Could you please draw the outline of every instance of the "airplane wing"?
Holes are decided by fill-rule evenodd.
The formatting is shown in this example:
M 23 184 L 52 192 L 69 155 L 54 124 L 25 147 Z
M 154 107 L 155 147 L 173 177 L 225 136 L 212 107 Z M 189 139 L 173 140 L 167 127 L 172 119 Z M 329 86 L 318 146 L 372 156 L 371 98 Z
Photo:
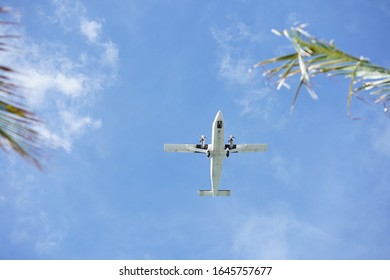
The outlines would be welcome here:
M 204 145 L 188 144 L 165 144 L 164 147 L 164 151 L 167 152 L 185 152 L 202 153 L 207 154 L 208 145 Z
M 234 145 L 233 148 L 229 148 L 230 153 L 253 152 L 263 152 L 267 151 L 268 145 L 266 144 L 236 144 L 238 145 Z M 226 145 L 226 148 L 230 147 L 228 146 L 230 145 Z

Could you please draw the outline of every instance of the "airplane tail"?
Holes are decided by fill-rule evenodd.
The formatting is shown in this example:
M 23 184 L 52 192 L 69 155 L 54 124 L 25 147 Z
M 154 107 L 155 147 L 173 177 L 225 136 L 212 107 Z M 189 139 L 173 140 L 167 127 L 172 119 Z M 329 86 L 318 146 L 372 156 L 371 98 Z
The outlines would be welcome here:
M 230 196 L 231 191 L 229 190 L 219 190 L 216 192 L 215 192 L 212 190 L 199 190 L 198 192 L 199 196 Z

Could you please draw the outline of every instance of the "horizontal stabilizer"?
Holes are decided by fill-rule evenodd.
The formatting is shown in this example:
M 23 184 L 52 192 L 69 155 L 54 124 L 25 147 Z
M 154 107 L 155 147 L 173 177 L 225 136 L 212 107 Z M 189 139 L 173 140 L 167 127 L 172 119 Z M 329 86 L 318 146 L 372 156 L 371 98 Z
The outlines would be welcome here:
M 198 192 L 199 196 L 230 196 L 231 191 L 229 190 L 219 190 L 216 192 L 211 191 L 213 190 L 199 190 Z

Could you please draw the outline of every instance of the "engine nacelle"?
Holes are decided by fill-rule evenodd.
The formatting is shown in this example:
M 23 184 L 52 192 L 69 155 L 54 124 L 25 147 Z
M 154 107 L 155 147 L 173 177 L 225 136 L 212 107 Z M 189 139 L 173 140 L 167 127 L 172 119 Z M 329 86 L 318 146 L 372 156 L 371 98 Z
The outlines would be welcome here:
M 229 157 L 230 153 L 230 149 L 228 148 L 226 148 L 225 153 L 226 157 Z

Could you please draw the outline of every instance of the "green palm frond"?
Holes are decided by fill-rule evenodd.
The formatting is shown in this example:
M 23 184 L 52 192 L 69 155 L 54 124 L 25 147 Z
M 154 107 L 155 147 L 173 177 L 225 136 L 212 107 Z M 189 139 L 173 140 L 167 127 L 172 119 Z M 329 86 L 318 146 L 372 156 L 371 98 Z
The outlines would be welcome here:
M 300 75 L 300 80 L 290 109 L 293 110 L 301 88 L 304 84 L 313 100 L 318 98 L 311 85 L 311 78 L 318 75 L 323 74 L 330 76 L 344 76 L 350 79 L 347 101 L 347 112 L 350 116 L 351 99 L 355 94 L 364 99 L 372 99 L 374 103 L 382 104 L 387 114 L 389 114 L 390 94 L 390 69 L 372 64 L 368 59 L 361 57 L 354 57 L 336 48 L 333 42 L 329 43 L 317 40 L 316 38 L 304 30 L 305 25 L 299 25 L 283 31 L 272 30 L 272 32 L 279 36 L 284 36 L 292 42 L 295 52 L 290 54 L 265 60 L 254 65 L 254 68 L 270 64 L 277 64 L 273 68 L 265 71 L 264 75 L 270 78 L 277 77 L 277 88 L 284 86 L 290 87 L 286 84 L 286 80 L 294 76 Z
M 23 102 L 23 98 L 18 92 L 21 88 L 12 81 L 12 76 L 16 74 L 14 70 L 11 67 L 0 65 L 0 147 L 4 149 L 9 147 L 24 158 L 31 162 L 40 169 L 42 169 L 38 160 L 39 155 L 38 142 L 38 132 L 34 128 L 38 121 L 34 114 L 27 109 Z M 6 35 L 0 35 L 0 51 L 7 51 L 7 44 L 2 41 L 18 36 Z M 7 13 L 6 9 L 0 7 L 0 14 Z M 7 21 L 0 21 L 0 24 L 14 24 L 14 23 Z

